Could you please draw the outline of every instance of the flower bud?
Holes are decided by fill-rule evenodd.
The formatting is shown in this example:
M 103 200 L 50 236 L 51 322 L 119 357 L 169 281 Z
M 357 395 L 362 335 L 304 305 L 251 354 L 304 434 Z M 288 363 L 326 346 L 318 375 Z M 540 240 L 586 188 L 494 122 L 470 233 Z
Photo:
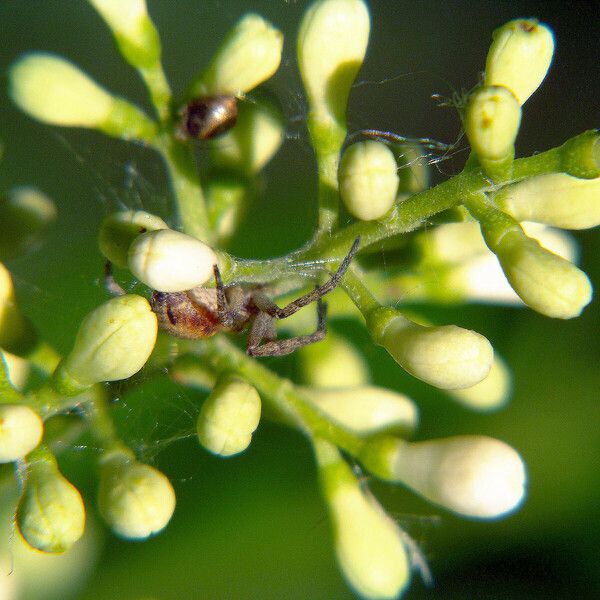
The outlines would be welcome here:
M 148 14 L 145 0 L 129 0 L 125 3 L 120 0 L 89 0 L 94 7 L 111 29 L 121 53 L 128 62 L 135 67 L 144 67 L 153 66 L 160 58 L 160 39 L 157 31 Z
M 262 170 L 275 154 L 283 142 L 285 132 L 282 114 L 271 102 L 239 102 L 238 115 L 235 127 L 214 141 L 211 145 L 211 156 L 214 164 L 239 169 L 249 174 L 255 174 Z
M 476 332 L 451 325 L 433 327 L 420 325 L 410 320 L 392 309 L 380 308 L 373 313 L 368 320 L 369 331 L 375 342 L 385 348 L 399 365 L 412 375 L 430 384 L 442 389 L 457 389 L 469 387 L 479 382 L 488 375 L 493 359 L 493 350 L 488 340 Z
M 56 208 L 53 202 L 42 192 L 32 186 L 18 186 L 13 188 L 4 196 L 0 197 L 0 258 L 5 259 L 17 257 L 37 248 L 42 240 L 43 235 L 56 218 Z
M 587 275 L 570 262 L 545 249 L 535 240 L 524 235 L 522 231 L 513 230 L 506 233 L 499 241 L 495 242 L 491 248 L 497 256 L 506 277 L 515 291 L 524 302 L 538 312 L 550 317 L 568 319 L 579 315 L 592 298 L 592 287 Z
M 0 404 L 0 464 L 19 460 L 37 447 L 43 437 L 43 423 L 39 415 L 27 406 L 14 404 Z
M 350 214 L 361 220 L 372 220 L 382 218 L 392 207 L 398 190 L 399 180 L 396 161 L 392 152 L 384 143 L 373 140 L 368 140 L 356 143 L 347 148 L 340 163 L 339 172 L 339 184 L 341 197 Z
M 336 554 L 341 569 L 348 582 L 361 598 L 377 600 L 391 600 L 399 597 L 410 583 L 410 561 L 404 541 L 405 536 L 394 520 L 389 517 L 371 494 L 359 484 L 352 472 L 335 447 L 322 440 L 316 440 L 315 447 L 322 489 L 332 521 Z
M 101 459 L 98 504 L 101 515 L 115 533 L 127 539 L 141 540 L 159 532 L 167 525 L 174 511 L 176 501 L 174 489 L 166 476 L 151 466 L 138 462 L 129 451 L 120 449 L 106 453 Z
M 56 125 L 86 127 L 99 129 L 110 135 L 127 139 L 132 138 L 146 138 L 154 135 L 154 125 L 142 111 L 128 102 L 111 94 L 101 87 L 76 66 L 62 57 L 43 53 L 29 53 L 18 59 L 11 67 L 9 73 L 11 98 L 20 109 L 40 121 Z
M 99 382 L 120 380 L 130 377 L 142 368 L 152 352 L 157 337 L 157 319 L 146 299 L 136 295 L 123 295 L 107 301 L 85 317 L 78 331 L 73 350 L 61 363 L 55 373 L 55 382 L 61 392 L 68 394 L 81 392 L 83 388 Z
M 364 465 L 376 475 L 389 481 L 402 482 L 430 501 L 460 514 L 475 518 L 492 519 L 504 516 L 513 511 L 520 505 L 525 496 L 526 477 L 525 466 L 520 456 L 513 448 L 501 441 L 483 436 L 457 436 L 448 438 L 409 443 L 397 438 L 386 437 L 376 438 L 367 444 L 362 458 Z
M 230 456 L 242 452 L 249 446 L 253 434 L 259 423 L 261 411 L 261 401 L 258 392 L 249 384 L 239 379 L 228 378 L 223 381 L 219 382 L 203 404 L 197 422 L 197 432 L 199 440 L 203 447 L 214 454 L 222 456 Z
M 312 344 L 304 347 L 299 350 L 301 372 L 305 383 L 318 388 L 333 388 L 362 386 L 369 383 L 370 377 L 367 363 L 361 352 L 345 338 L 333 332 L 329 332 L 325 339 L 318 344 Z
M 261 16 L 251 13 L 244 16 L 227 35 L 208 67 L 193 83 L 188 94 L 190 98 L 220 94 L 242 96 L 271 77 L 279 67 L 283 44 L 283 34 Z
M 404 395 L 387 389 L 373 386 L 363 386 L 334 389 L 320 389 L 308 388 L 303 391 L 309 396 L 316 406 L 333 419 L 361 434 L 371 434 L 382 431 L 397 430 L 404 433 L 412 431 L 416 428 L 418 417 L 417 407 L 411 399 Z
M 511 90 L 521 105 L 537 90 L 548 72 L 551 63 L 554 50 L 554 36 L 549 27 L 533 19 L 517 19 L 507 23 L 493 32 L 493 40 L 486 60 L 485 81 L 486 86 L 503 86 Z
M 35 335 L 28 321 L 17 306 L 13 283 L 10 273 L 2 263 L 0 263 L 0 347 L 19 354 L 29 349 L 35 341 Z
M 1 365 L 1 361 L 4 360 L 5 369 L 8 381 L 16 390 L 21 391 L 25 388 L 32 372 L 32 364 L 26 359 L 8 352 L 5 349 L 0 352 L 0 367 Z M 3 401 L 7 403 L 7 399 L 4 396 Z
M 505 362 L 496 354 L 489 373 L 481 382 L 470 387 L 458 390 L 452 390 L 450 393 L 453 399 L 465 407 L 472 410 L 484 412 L 497 410 L 505 406 L 509 399 L 512 388 L 511 374 Z
M 217 256 L 210 247 L 193 237 L 170 229 L 164 229 L 146 233 L 137 237 L 130 246 L 128 256 L 128 266 L 133 275 L 146 285 L 155 290 L 165 292 L 186 291 L 206 283 L 213 275 L 213 267 L 217 262 Z
M 129 248 L 134 239 L 143 233 L 163 229 L 168 229 L 168 225 L 160 218 L 147 212 L 138 210 L 131 210 L 112 213 L 104 218 L 101 225 L 99 235 L 99 246 L 102 253 L 110 262 L 121 268 L 126 268 Z
M 41 458 L 36 458 L 29 463 L 26 483 L 17 511 L 17 524 L 20 532 L 24 538 L 32 547 L 45 552 L 60 553 L 70 548 L 83 534 L 85 525 L 85 508 L 80 493 L 60 472 L 53 456 L 47 452 Z
M 318 120 L 332 120 L 344 123 L 349 93 L 353 82 L 363 62 L 367 47 L 370 29 L 370 18 L 368 10 L 364 2 L 360 0 L 320 0 L 313 3 L 305 13 L 299 30 L 297 46 L 299 68 L 307 95 L 311 110 L 318 115 Z
M 503 187 L 494 197 L 496 204 L 519 221 L 533 221 L 567 229 L 585 229 L 594 227 L 600 224 L 600 178 L 590 179 L 581 179 L 562 173 L 555 173 L 528 178 L 515 184 Z

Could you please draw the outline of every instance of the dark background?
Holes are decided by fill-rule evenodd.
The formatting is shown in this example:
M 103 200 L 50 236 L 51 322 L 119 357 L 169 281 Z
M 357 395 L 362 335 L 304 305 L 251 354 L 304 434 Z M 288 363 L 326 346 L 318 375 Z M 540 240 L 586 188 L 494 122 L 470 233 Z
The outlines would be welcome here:
M 520 513 L 494 524 L 463 520 L 431 507 L 404 490 L 373 483 L 375 493 L 421 545 L 434 574 L 435 586 L 427 590 L 416 578 L 407 597 L 454 599 L 596 598 L 600 593 L 600 476 L 599 343 L 600 303 L 595 301 L 577 321 L 554 321 L 519 308 L 459 307 L 429 311 L 434 318 L 483 332 L 514 369 L 515 389 L 513 403 L 496 415 L 474 415 L 452 404 L 443 394 L 409 379 L 383 353 L 369 345 L 363 327 L 347 324 L 373 364 L 373 382 L 408 392 L 422 405 L 422 438 L 475 432 L 500 437 L 521 451 L 529 468 L 530 495 Z M 228 462 L 206 456 L 190 434 L 200 397 L 157 380 L 146 381 L 145 393 L 117 405 L 117 414 L 129 423 L 131 438 L 139 451 L 172 477 L 179 498 L 175 517 L 165 532 L 144 544 L 119 541 L 97 524 L 94 539 L 98 562 L 78 568 L 88 579 L 74 596 L 83 600 L 136 599 L 341 599 L 353 597 L 335 567 L 326 514 L 318 493 L 309 447 L 300 436 L 264 422 L 247 453 Z M 11 262 L 21 304 L 43 334 L 59 351 L 67 351 L 81 318 L 106 297 L 99 280 L 103 263 L 96 246 L 97 229 L 102 216 L 120 206 L 142 207 L 165 214 L 167 189 L 161 164 L 150 152 L 85 131 L 51 128 L 26 118 L 11 105 L 6 95 L 6 67 L 22 52 L 35 49 L 55 52 L 72 59 L 104 86 L 147 107 L 144 90 L 135 73 L 122 61 L 105 26 L 88 4 L 78 1 L 0 1 L 0 104 L 0 137 L 5 147 L 0 169 L 0 189 L 23 183 L 38 185 L 56 201 L 60 215 L 46 245 L 35 254 Z M 512 18 L 534 16 L 551 25 L 557 35 L 554 64 L 542 88 L 525 105 L 517 153 L 524 155 L 547 149 L 600 122 L 600 4 L 596 2 L 419 2 L 373 1 L 370 50 L 350 102 L 349 129 L 372 127 L 452 142 L 461 130 L 454 110 L 437 107 L 431 96 L 471 88 L 483 68 L 492 30 Z M 289 139 L 267 170 L 267 193 L 253 208 L 232 246 L 236 254 L 257 258 L 283 253 L 300 245 L 310 236 L 316 219 L 314 163 L 303 126 L 305 107 L 295 63 L 295 33 L 306 3 L 280 0 L 232 1 L 149 1 L 150 12 L 162 36 L 165 69 L 176 92 L 205 64 L 224 33 L 246 10 L 260 12 L 286 33 L 284 65 L 269 84 L 287 114 Z M 94 520 L 93 448 L 71 446 L 63 454 L 64 468 L 84 491 Z M 577 233 L 582 248 L 581 264 L 597 287 L 600 283 L 600 241 L 596 230 Z M 66 598 L 42 578 L 42 589 L 27 598 Z M 294 360 L 271 362 L 285 375 L 295 376 Z M 441 163 L 439 178 L 457 171 L 459 163 Z

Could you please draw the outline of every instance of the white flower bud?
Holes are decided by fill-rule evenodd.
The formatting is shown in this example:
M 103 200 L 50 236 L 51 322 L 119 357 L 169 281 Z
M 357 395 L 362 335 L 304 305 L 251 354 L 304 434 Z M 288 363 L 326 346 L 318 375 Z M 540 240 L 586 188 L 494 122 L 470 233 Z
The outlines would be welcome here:
M 483 436 L 458 436 L 449 438 L 410 443 L 398 439 L 389 441 L 382 448 L 381 456 L 378 457 L 387 473 L 381 473 L 386 479 L 402 482 L 432 502 L 466 516 L 485 519 L 492 519 L 504 516 L 518 508 L 525 496 L 526 476 L 525 467 L 521 457 L 513 448 L 501 441 Z
M 101 515 L 115 533 L 125 538 L 141 540 L 159 532 L 167 525 L 173 514 L 176 502 L 174 489 L 166 476 L 153 467 L 136 461 L 131 453 L 123 450 L 108 452 L 100 461 L 100 480 L 98 496 L 98 504 Z
M 12 278 L 7 268 L 0 262 L 0 347 L 14 351 L 21 350 L 23 346 L 28 346 L 32 340 L 34 335 L 28 322 L 20 310 L 17 305 Z
M 600 178 L 590 179 L 580 179 L 564 173 L 556 173 L 528 178 L 515 184 L 504 187 L 494 196 L 494 200 L 499 207 L 519 221 L 533 221 L 567 229 L 585 229 L 594 227 L 600 224 Z
M 242 96 L 271 77 L 279 67 L 283 44 L 283 34 L 259 15 L 250 13 L 244 16 L 228 34 L 207 68 L 192 85 L 188 96 L 193 97 L 226 94 L 237 96 Z
M 6 463 L 21 459 L 37 447 L 42 438 L 44 428 L 43 423 L 39 415 L 27 406 L 11 404 L 0 405 L 0 463 Z
M 363 62 L 367 47 L 370 29 L 370 18 L 368 10 L 364 2 L 360 0 L 320 0 L 313 3 L 305 13 L 299 30 L 297 46 L 298 50 L 298 64 L 311 109 L 319 115 L 319 120 L 328 119 L 344 122 L 349 92 L 357 73 Z
M 320 388 L 332 388 L 361 386 L 369 383 L 370 377 L 367 363 L 361 352 L 345 338 L 330 331 L 325 339 L 318 344 L 312 344 L 299 349 L 300 366 L 304 382 L 312 386 Z
M 139 236 L 131 244 L 128 255 L 128 266 L 134 276 L 151 288 L 158 291 L 167 292 L 186 291 L 206 283 L 213 275 L 213 265 L 217 264 L 217 257 L 215 253 L 210 247 L 193 237 L 170 229 L 163 229 L 146 233 Z
M 521 109 L 518 101 L 509 89 L 500 86 L 480 87 L 472 94 L 467 105 L 464 126 L 471 146 L 477 155 L 477 159 L 492 178 L 500 178 L 507 173 L 511 167 L 514 156 L 514 143 L 519 129 L 521 117 Z
M 340 163 L 339 172 L 339 184 L 341 196 L 350 214 L 361 220 L 374 220 L 382 217 L 391 209 L 397 194 L 399 183 L 396 161 L 392 152 L 384 143 L 373 140 L 367 140 L 353 144 L 346 149 Z
M 147 138 L 154 135 L 154 125 L 143 112 L 133 105 L 122 99 L 112 95 L 87 76 L 83 71 L 62 57 L 43 53 L 30 53 L 19 58 L 11 67 L 9 73 L 11 98 L 20 109 L 40 121 L 56 125 L 96 128 L 108 134 L 126 139 L 135 138 Z
M 338 451 L 327 442 L 316 440 L 315 445 L 323 493 L 327 502 L 334 532 L 334 539 L 337 558 L 341 569 L 348 582 L 361 598 L 376 600 L 390 600 L 398 598 L 410 582 L 410 561 L 404 541 L 405 536 L 394 520 L 389 517 L 371 494 L 359 484 L 348 465 L 341 458 Z
M 230 456 L 242 452 L 249 446 L 253 434 L 259 423 L 261 411 L 261 402 L 259 394 L 254 387 L 244 381 L 237 379 L 228 379 L 219 382 L 203 404 L 197 422 L 197 432 L 199 440 L 203 447 L 214 454 L 222 456 Z
M 518 19 L 509 22 L 494 31 L 492 43 L 486 60 L 485 85 L 498 85 L 506 87 L 511 90 L 522 105 L 535 92 L 544 79 L 548 71 L 552 60 L 554 49 L 554 36 L 549 27 L 533 19 Z
M 497 355 L 495 355 L 490 371 L 487 377 L 477 384 L 471 387 L 458 390 L 453 390 L 449 393 L 454 399 L 465 407 L 474 410 L 484 412 L 497 410 L 503 407 L 509 400 L 512 387 L 512 380 L 510 371 L 504 361 Z
M 41 458 L 37 458 L 28 464 L 28 473 L 24 491 L 17 510 L 17 524 L 20 532 L 29 545 L 44 552 L 59 553 L 66 551 L 83 535 L 85 524 L 85 508 L 80 493 L 59 471 L 54 458 L 49 454 Z
M 258 173 L 273 157 L 283 142 L 285 132 L 283 118 L 280 111 L 273 105 L 262 101 L 256 102 L 239 102 L 236 125 L 225 134 L 217 138 L 211 145 L 211 156 L 215 164 L 238 168 L 250 174 Z
M 22 391 L 25 387 L 32 371 L 32 365 L 28 360 L 16 355 L 10 353 L 5 350 L 0 350 L 0 368 L 2 365 L 2 359 L 4 360 L 5 368 L 8 380 L 12 386 L 17 390 Z M 5 397 L 3 401 L 7 401 Z
M 438 326 L 422 326 L 389 309 L 378 310 L 369 321 L 368 326 L 374 341 L 385 348 L 399 365 L 412 375 L 430 384 L 443 389 L 457 389 L 469 387 L 479 382 L 488 375 L 493 359 L 493 350 L 488 340 L 480 334 L 454 325 Z
M 332 389 L 320 389 L 308 388 L 303 391 L 311 398 L 315 405 L 330 417 L 347 427 L 361 434 L 371 434 L 382 431 L 399 430 L 403 432 L 409 432 L 416 428 L 418 417 L 417 407 L 411 399 L 404 395 L 387 389 L 373 386 L 363 386 Z
M 148 212 L 137 210 L 129 210 L 113 213 L 104 218 L 101 225 L 99 235 L 99 246 L 102 253 L 110 262 L 121 268 L 126 268 L 129 248 L 133 240 L 138 236 L 146 232 L 164 229 L 168 229 L 168 225 L 160 218 Z
M 160 40 L 157 32 L 148 14 L 145 0 L 128 0 L 124 2 L 120 0 L 89 0 L 111 29 L 121 52 L 128 62 L 133 65 L 139 67 L 151 66 L 159 60 L 160 54 Z
M 421 253 L 423 262 L 451 264 L 459 263 L 478 255 L 490 253 L 482 237 L 479 223 L 475 221 L 453 223 L 445 223 L 417 234 L 415 241 Z
M 568 319 L 579 315 L 592 298 L 592 287 L 587 275 L 570 262 L 545 249 L 535 240 L 527 237 L 520 231 L 509 231 L 493 248 L 508 280 L 515 291 L 525 303 L 538 312 L 550 317 Z
M 126 379 L 140 370 L 149 358 L 155 344 L 157 333 L 157 319 L 146 299 L 136 295 L 124 295 L 112 299 L 103 304 L 86 316 L 79 329 L 73 349 L 58 367 L 55 377 L 60 390 L 69 393 L 70 386 L 77 394 L 84 387 L 100 382 Z

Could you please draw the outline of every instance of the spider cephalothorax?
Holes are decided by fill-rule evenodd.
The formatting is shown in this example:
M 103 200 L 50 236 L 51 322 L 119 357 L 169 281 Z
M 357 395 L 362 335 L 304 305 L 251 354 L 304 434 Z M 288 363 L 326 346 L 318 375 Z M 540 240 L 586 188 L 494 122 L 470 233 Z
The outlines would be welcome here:
M 288 354 L 303 346 L 322 340 L 326 334 L 326 306 L 321 298 L 337 286 L 345 273 L 358 249 L 360 239 L 356 238 L 349 252 L 333 275 L 325 283 L 281 308 L 270 299 L 267 288 L 263 286 L 248 288 L 238 285 L 224 287 L 218 266 L 214 264 L 215 288 L 199 287 L 180 292 L 153 292 L 150 302 L 152 309 L 157 316 L 160 327 L 175 337 L 186 339 L 198 339 L 210 337 L 220 331 L 238 332 L 250 327 L 247 344 L 247 353 L 253 356 L 280 356 Z M 317 301 L 318 320 L 317 329 L 311 334 L 278 340 L 274 320 L 287 318 L 302 308 Z M 107 288 L 114 293 L 123 293 L 113 279 L 108 268 L 107 273 Z

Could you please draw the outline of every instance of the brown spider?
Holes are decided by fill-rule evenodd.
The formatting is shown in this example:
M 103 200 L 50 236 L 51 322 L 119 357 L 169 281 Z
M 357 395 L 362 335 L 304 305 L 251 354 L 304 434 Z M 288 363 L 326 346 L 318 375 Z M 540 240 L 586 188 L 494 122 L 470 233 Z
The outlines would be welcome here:
M 268 296 L 264 287 L 248 289 L 238 285 L 225 287 L 217 265 L 213 266 L 216 288 L 208 288 L 200 286 L 184 292 L 153 292 L 150 303 L 158 319 L 159 326 L 175 337 L 186 339 L 200 339 L 209 337 L 222 330 L 238 332 L 250 326 L 247 344 L 247 353 L 252 356 L 281 356 L 292 353 L 299 348 L 322 340 L 326 334 L 326 305 L 321 298 L 337 287 L 358 249 L 361 238 L 356 238 L 348 254 L 328 281 L 282 308 L 276 305 Z M 278 340 L 275 327 L 275 319 L 285 319 L 315 301 L 317 302 L 318 322 L 316 331 L 311 334 Z M 113 280 L 110 263 L 107 263 L 105 279 L 107 289 L 114 294 L 127 293 Z

